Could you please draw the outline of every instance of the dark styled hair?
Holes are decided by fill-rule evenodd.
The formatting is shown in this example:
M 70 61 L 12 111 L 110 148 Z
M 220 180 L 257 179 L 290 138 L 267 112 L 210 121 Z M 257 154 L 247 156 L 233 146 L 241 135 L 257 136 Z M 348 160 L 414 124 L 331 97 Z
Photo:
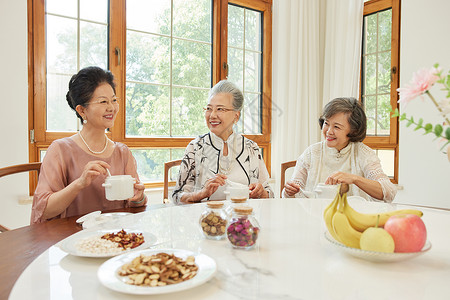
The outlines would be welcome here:
M 114 75 L 109 71 L 95 66 L 91 66 L 82 69 L 76 74 L 72 76 L 69 82 L 69 90 L 66 95 L 66 99 L 70 107 L 75 111 L 77 116 L 82 123 L 83 120 L 76 110 L 76 107 L 79 105 L 86 107 L 94 92 L 97 87 L 104 83 L 108 83 L 112 87 L 115 93 Z
M 360 103 L 357 99 L 353 98 L 346 98 L 336 98 L 331 101 L 324 106 L 323 112 L 319 119 L 320 128 L 322 128 L 325 121 L 333 116 L 338 113 L 343 113 L 347 115 L 351 130 L 348 136 L 350 142 L 359 142 L 363 141 L 366 136 L 367 119 L 364 111 Z

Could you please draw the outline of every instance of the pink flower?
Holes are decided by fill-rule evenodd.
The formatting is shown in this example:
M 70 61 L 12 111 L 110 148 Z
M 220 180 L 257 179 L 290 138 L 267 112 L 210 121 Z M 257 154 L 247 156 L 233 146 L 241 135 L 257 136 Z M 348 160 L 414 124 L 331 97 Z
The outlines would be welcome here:
M 399 93 L 400 98 L 398 102 L 406 104 L 410 102 L 410 101 L 428 91 L 439 79 L 439 75 L 441 71 L 440 68 L 432 68 L 430 69 L 422 69 L 413 74 L 413 78 L 411 83 L 402 88 L 398 88 L 397 90 Z

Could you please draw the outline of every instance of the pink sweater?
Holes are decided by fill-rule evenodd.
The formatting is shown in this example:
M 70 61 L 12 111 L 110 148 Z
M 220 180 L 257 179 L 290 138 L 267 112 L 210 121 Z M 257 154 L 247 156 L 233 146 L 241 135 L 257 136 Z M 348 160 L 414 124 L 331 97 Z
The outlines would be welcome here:
M 115 142 L 115 148 L 111 156 L 107 158 L 100 158 L 87 153 L 82 149 L 69 137 L 56 140 L 51 144 L 47 151 L 42 164 L 38 184 L 34 194 L 32 211 L 30 224 L 45 222 L 46 220 L 42 218 L 43 213 L 47 205 L 48 198 L 55 192 L 61 190 L 80 177 L 86 164 L 90 161 L 95 160 L 101 160 L 106 162 L 111 165 L 110 171 L 112 175 L 130 175 L 138 181 L 139 181 L 136 162 L 131 152 L 127 146 L 121 143 Z M 127 201 L 110 201 L 106 200 L 104 187 L 101 186 L 104 183 L 106 176 L 100 175 L 87 187 L 82 190 L 73 201 L 60 215 L 54 218 L 61 218 L 85 214 L 97 210 L 101 211 L 111 209 L 123 208 L 127 206 Z

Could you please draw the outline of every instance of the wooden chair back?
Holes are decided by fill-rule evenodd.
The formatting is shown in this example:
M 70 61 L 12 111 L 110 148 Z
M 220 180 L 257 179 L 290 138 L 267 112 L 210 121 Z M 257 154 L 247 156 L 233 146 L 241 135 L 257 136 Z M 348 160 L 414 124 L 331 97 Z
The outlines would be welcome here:
M 282 197 L 282 191 L 284 187 L 286 178 L 285 174 L 287 169 L 292 168 L 290 167 L 295 167 L 296 163 L 295 159 L 294 161 L 290 161 L 282 163 L 281 166 L 281 171 L 280 192 L 280 197 Z
M 39 174 L 42 162 L 31 162 L 33 163 L 29 163 L 16 165 L 0 168 L 0 177 L 1 177 L 17 173 L 33 171 L 37 171 L 39 176 Z
M 31 162 L 33 163 L 28 163 L 16 165 L 0 168 L 0 178 L 5 176 L 24 172 L 37 171 L 39 177 L 39 174 L 41 166 L 41 162 Z M 4 232 L 9 230 L 10 229 L 0 224 L 0 232 Z
M 169 177 L 169 171 L 172 167 L 181 165 L 182 160 L 180 159 L 178 160 L 174 160 L 164 163 L 164 178 L 163 197 L 163 203 L 167 203 L 169 202 L 168 197 Z

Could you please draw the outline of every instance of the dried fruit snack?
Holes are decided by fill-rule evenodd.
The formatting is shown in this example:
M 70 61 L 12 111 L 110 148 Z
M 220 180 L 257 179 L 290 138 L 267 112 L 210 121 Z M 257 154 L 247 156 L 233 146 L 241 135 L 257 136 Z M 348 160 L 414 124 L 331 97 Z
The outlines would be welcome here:
M 217 201 L 208 201 L 207 206 L 205 211 L 201 214 L 199 222 L 202 230 L 206 238 L 219 240 L 225 237 L 227 222 L 227 214 L 223 208 L 223 202 Z
M 198 273 L 198 267 L 195 263 L 195 256 L 189 256 L 184 260 L 172 254 L 163 253 L 159 253 L 149 256 L 141 255 L 135 258 L 129 263 L 122 266 L 118 273 L 119 276 L 127 276 L 127 284 L 142 286 L 147 286 L 151 287 L 162 286 L 179 283 L 193 278 Z
M 144 243 L 144 238 L 142 234 L 143 233 L 128 233 L 124 230 L 122 228 L 122 230 L 116 233 L 107 233 L 100 238 L 104 239 L 117 243 L 119 246 L 125 250 L 129 249 L 133 249 Z

